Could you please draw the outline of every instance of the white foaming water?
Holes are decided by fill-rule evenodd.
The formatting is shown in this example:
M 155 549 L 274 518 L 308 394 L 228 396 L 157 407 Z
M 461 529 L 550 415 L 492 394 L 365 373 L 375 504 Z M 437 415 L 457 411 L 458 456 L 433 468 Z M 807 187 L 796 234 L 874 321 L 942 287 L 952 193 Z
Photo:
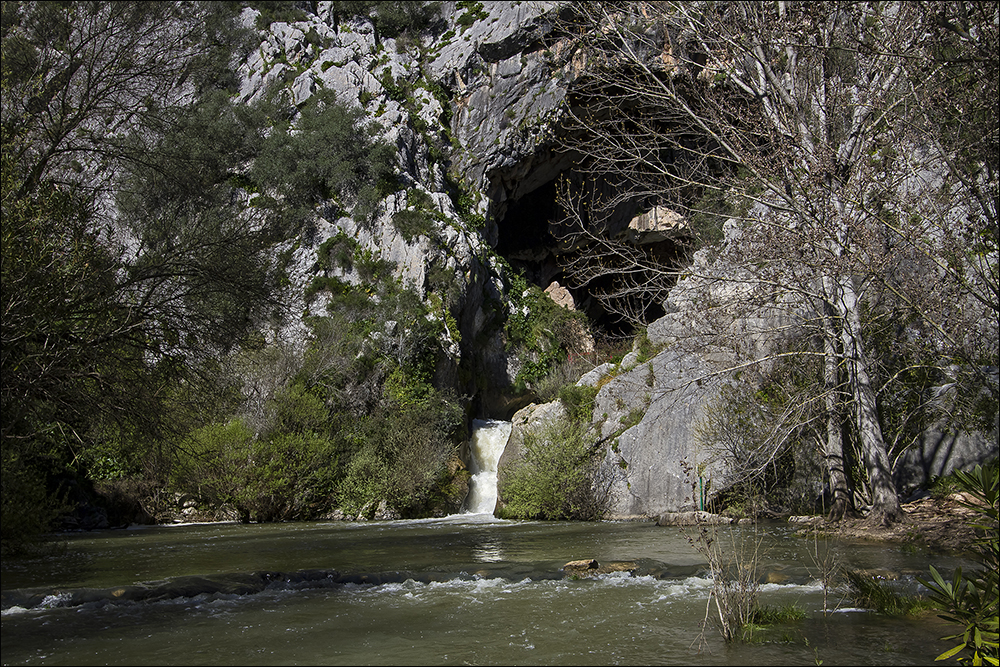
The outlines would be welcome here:
M 472 475 L 469 494 L 465 504 L 467 514 L 493 514 L 497 498 L 497 465 L 511 432 L 512 426 L 511 422 L 488 420 L 474 420 L 472 437 L 470 442 Z

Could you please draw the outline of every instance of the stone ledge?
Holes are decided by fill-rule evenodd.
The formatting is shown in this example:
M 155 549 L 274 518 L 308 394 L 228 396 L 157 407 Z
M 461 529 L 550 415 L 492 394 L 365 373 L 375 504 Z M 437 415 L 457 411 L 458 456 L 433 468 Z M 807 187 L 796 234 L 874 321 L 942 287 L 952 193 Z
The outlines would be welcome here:
M 689 511 L 685 512 L 675 512 L 660 514 L 656 522 L 658 526 L 685 526 L 708 525 L 727 525 L 733 523 L 733 519 L 728 517 L 703 511 Z

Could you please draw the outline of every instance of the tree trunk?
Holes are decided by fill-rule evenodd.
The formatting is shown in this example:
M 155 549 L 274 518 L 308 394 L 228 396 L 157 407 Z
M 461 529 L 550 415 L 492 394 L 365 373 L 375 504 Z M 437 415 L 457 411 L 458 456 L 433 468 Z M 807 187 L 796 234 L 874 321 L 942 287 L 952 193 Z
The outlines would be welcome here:
M 827 430 L 826 436 L 823 446 L 823 455 L 829 478 L 832 503 L 828 516 L 828 521 L 838 521 L 843 518 L 850 505 L 850 499 L 847 476 L 845 472 L 842 429 L 842 418 L 839 395 L 840 388 L 838 366 L 836 330 L 831 320 L 831 305 L 825 301 L 822 318 L 824 333 L 824 384 Z
M 903 514 L 892 478 L 891 471 L 879 422 L 875 393 L 872 388 L 865 358 L 857 295 L 850 277 L 840 279 L 840 313 L 842 320 L 842 335 L 843 351 L 847 364 L 850 386 L 853 397 L 856 424 L 861 445 L 862 455 L 869 481 L 872 505 L 869 521 L 872 525 L 885 526 L 903 520 Z

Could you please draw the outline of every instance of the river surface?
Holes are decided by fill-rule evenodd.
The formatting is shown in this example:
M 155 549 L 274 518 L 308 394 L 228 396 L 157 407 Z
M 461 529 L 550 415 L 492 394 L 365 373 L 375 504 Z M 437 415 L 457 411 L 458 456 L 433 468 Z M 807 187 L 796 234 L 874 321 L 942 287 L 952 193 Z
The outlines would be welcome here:
M 788 526 L 770 526 L 763 532 L 761 573 L 781 582 L 762 585 L 760 602 L 771 605 L 796 604 L 807 617 L 760 634 L 760 643 L 726 645 L 711 622 L 701 647 L 698 641 L 710 585 L 703 558 L 691 547 L 683 530 L 646 523 L 507 522 L 480 513 L 433 520 L 360 523 L 222 524 L 161 527 L 67 535 L 65 549 L 47 557 L 3 564 L 2 662 L 6 664 L 681 664 L 775 665 L 784 664 L 928 664 L 948 646 L 935 640 L 949 629 L 932 615 L 921 619 L 890 619 L 852 608 L 839 587 L 824 595 L 812 553 L 830 551 L 843 567 L 887 570 L 900 575 L 899 585 L 914 590 L 913 577 L 933 562 L 945 568 L 967 563 L 910 549 L 844 542 L 819 542 L 796 535 Z M 632 576 L 616 572 L 590 579 L 563 578 L 561 566 L 582 557 L 604 562 L 632 560 L 641 568 Z
M 2 561 L 2 663 L 7 664 L 206 664 L 219 665 L 324 664 L 774 665 L 779 664 L 929 664 L 949 646 L 936 639 L 954 631 L 931 613 L 917 619 L 893 619 L 853 607 L 840 583 L 824 589 L 821 563 L 881 572 L 903 591 L 915 593 L 931 562 L 946 573 L 975 564 L 913 548 L 802 537 L 787 525 L 721 527 L 714 536 L 727 555 L 758 547 L 759 603 L 776 607 L 794 604 L 806 613 L 803 619 L 756 632 L 753 642 L 724 643 L 707 603 L 712 584 L 705 559 L 691 544 L 695 529 L 665 528 L 649 523 L 515 522 L 494 519 L 496 462 L 510 432 L 509 422 L 478 422 L 471 444 L 474 478 L 465 513 L 441 519 L 354 523 L 214 524 L 151 527 L 61 535 L 62 546 L 45 557 Z M 565 576 L 563 565 L 581 559 L 634 562 L 634 570 L 589 577 Z

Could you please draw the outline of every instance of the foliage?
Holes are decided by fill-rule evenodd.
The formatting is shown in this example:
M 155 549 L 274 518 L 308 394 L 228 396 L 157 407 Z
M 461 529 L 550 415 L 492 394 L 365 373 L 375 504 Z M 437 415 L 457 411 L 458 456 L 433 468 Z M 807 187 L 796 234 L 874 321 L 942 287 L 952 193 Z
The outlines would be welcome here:
M 750 616 L 751 620 L 741 629 L 740 638 L 746 643 L 763 641 L 767 631 L 771 630 L 773 626 L 801 620 L 806 616 L 806 611 L 794 604 L 789 604 L 778 607 L 769 605 L 759 605 L 753 609 Z
M 487 18 L 488 16 L 484 9 L 483 3 L 473 0 L 459 0 L 456 4 L 456 9 L 460 9 L 464 12 L 456 18 L 456 23 L 461 27 L 463 32 L 477 21 Z
M 486 222 L 484 216 L 478 212 L 478 205 L 482 198 L 479 192 L 466 184 L 460 177 L 456 177 L 451 171 L 445 173 L 445 179 L 452 202 L 461 219 L 465 221 L 469 228 L 475 230 L 480 230 L 484 228 Z
M 569 386 L 573 385 L 588 371 L 593 369 L 594 363 L 583 354 L 570 353 L 565 361 L 555 364 L 546 376 L 533 385 L 533 391 L 540 401 L 549 402 L 560 398 L 562 391 Z
M 590 436 L 589 423 L 559 420 L 524 434 L 524 457 L 514 468 L 504 471 L 502 483 L 504 505 L 501 517 L 512 519 L 536 519 L 557 520 L 561 519 L 592 520 L 602 517 L 607 501 L 607 491 L 601 483 Z
M 886 582 L 882 582 L 864 571 L 846 570 L 845 574 L 848 584 L 850 598 L 859 606 L 876 611 L 878 613 L 893 616 L 911 616 L 919 614 L 927 608 L 927 602 L 919 597 L 903 595 Z
M 3 7 L 3 405 L 4 493 L 23 493 L 21 500 L 4 501 L 4 541 L 45 529 L 61 479 L 75 481 L 85 476 L 160 475 L 175 437 L 196 422 L 191 396 L 214 392 L 215 356 L 237 346 L 264 312 L 274 309 L 278 277 L 268 258 L 273 229 L 236 201 L 242 185 L 235 168 L 262 135 L 255 109 L 230 109 L 226 92 L 234 84 L 229 60 L 245 46 L 246 32 L 236 26 L 237 10 L 227 3 L 93 3 L 5 3 Z M 36 506 L 20 517 L 14 507 Z
M 287 124 L 279 123 L 279 131 L 270 133 L 263 142 L 249 176 L 265 192 L 274 187 L 285 196 L 283 201 L 275 205 L 284 208 L 291 207 L 299 218 L 321 201 L 332 200 L 342 208 L 351 210 L 356 221 L 366 223 L 373 219 L 378 202 L 388 193 L 395 189 L 395 149 L 385 142 L 376 138 L 380 130 L 376 124 L 363 124 L 364 110 L 341 104 L 332 90 L 321 90 L 311 97 L 303 108 L 294 133 L 288 132 Z
M 409 243 L 419 236 L 430 236 L 436 227 L 435 223 L 440 214 L 433 207 L 433 201 L 429 195 L 422 190 L 410 189 L 407 193 L 407 208 L 392 215 L 392 225 L 403 237 Z
M 426 306 L 412 292 L 401 288 L 390 276 L 372 275 L 374 282 L 353 286 L 335 279 L 324 300 L 326 315 L 307 318 L 311 331 L 308 347 L 302 353 L 272 345 L 244 353 L 233 370 L 241 378 L 244 401 L 234 420 L 215 424 L 230 439 L 223 445 L 204 446 L 174 481 L 201 499 L 208 506 L 230 505 L 238 509 L 243 519 L 259 521 L 316 517 L 339 507 L 355 515 L 382 502 L 406 516 L 421 516 L 454 502 L 460 471 L 449 463 L 455 456 L 454 436 L 461 426 L 461 411 L 456 400 L 435 390 L 432 383 L 443 323 L 429 318 Z M 354 267 L 376 260 L 358 256 L 357 245 L 335 236 L 320 248 L 321 264 L 336 260 L 338 249 L 355 248 Z
M 440 2 L 412 1 L 395 0 L 374 2 L 369 0 L 334 0 L 333 5 L 335 25 L 340 21 L 355 18 L 368 19 L 375 29 L 375 39 L 378 44 L 382 38 L 397 38 L 411 39 L 429 30 L 437 30 L 440 26 Z
M 37 452 L 26 453 L 4 443 L 0 456 L 2 460 L 2 494 L 0 498 L 3 520 L 0 524 L 0 548 L 4 557 L 28 551 L 32 545 L 65 508 L 48 490 L 45 477 L 46 470 L 39 465 Z
M 357 443 L 339 490 L 340 504 L 355 513 L 367 505 L 383 500 L 406 516 L 422 516 L 433 503 L 436 488 L 448 485 L 447 466 L 455 451 L 451 438 L 461 421 L 461 412 L 456 403 L 436 391 L 428 390 L 421 400 L 403 404 L 388 400 L 369 416 L 358 420 L 351 434 L 352 440 Z
M 244 3 L 249 7 L 255 9 L 259 12 L 255 25 L 260 30 L 268 30 L 272 22 L 278 22 L 291 23 L 306 20 L 307 16 L 305 12 L 297 6 L 297 3 L 292 0 L 248 0 Z
M 175 487 L 193 493 L 204 502 L 215 505 L 228 504 L 235 508 L 242 520 L 268 521 L 310 518 L 332 506 L 333 484 L 338 451 L 335 443 L 314 431 L 299 426 L 295 430 L 274 432 L 257 438 L 241 420 L 235 420 L 226 424 L 213 424 L 193 432 L 183 450 L 187 454 L 175 470 Z M 309 410 L 300 404 L 296 408 Z
M 940 617 L 959 626 L 961 631 L 953 635 L 942 637 L 942 641 L 959 641 L 956 645 L 935 659 L 942 660 L 954 657 L 964 664 L 998 664 L 998 603 L 1000 568 L 1000 551 L 998 544 L 998 497 L 1000 493 L 1000 467 L 996 461 L 986 466 L 977 466 L 971 471 L 955 471 L 956 483 L 961 491 L 972 496 L 972 500 L 962 501 L 964 506 L 974 511 L 978 516 L 973 526 L 981 532 L 975 544 L 983 569 L 972 576 L 964 575 L 961 568 L 956 568 L 951 581 L 947 581 L 930 565 L 932 581 L 920 580 L 930 591 L 930 599 L 938 610 L 945 612 Z
M 505 324 L 506 346 L 509 351 L 518 351 L 521 364 L 515 383 L 520 390 L 529 389 L 544 378 L 562 362 L 566 361 L 569 351 L 578 347 L 580 337 L 586 330 L 584 315 L 559 306 L 537 286 L 528 284 L 522 276 L 516 275 L 511 278 L 511 285 L 508 296 L 510 302 L 507 320 Z
M 565 385 L 559 392 L 558 396 L 572 421 L 579 422 L 590 422 L 594 408 L 594 402 L 598 391 L 597 387 L 574 385 Z

